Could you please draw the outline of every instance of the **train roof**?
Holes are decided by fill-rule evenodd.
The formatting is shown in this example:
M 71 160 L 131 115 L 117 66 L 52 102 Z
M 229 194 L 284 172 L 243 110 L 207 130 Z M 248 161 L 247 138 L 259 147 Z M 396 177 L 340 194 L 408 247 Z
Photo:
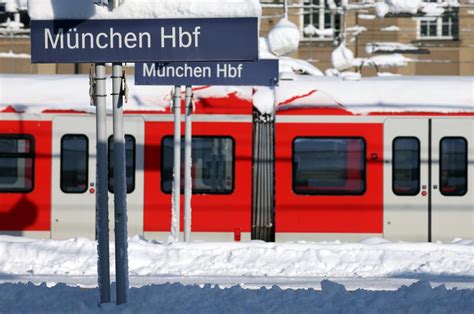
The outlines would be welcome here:
M 385 112 L 426 112 L 451 113 L 474 112 L 474 77 L 416 76 L 384 77 L 363 78 L 356 81 L 344 80 L 340 78 L 317 76 L 298 76 L 293 81 L 282 80 L 277 88 L 238 86 L 219 87 L 215 86 L 200 86 L 193 89 L 196 100 L 234 98 L 253 105 L 263 113 L 271 113 L 275 108 L 279 111 L 304 108 L 334 108 L 343 109 L 354 114 L 365 114 Z M 94 112 L 95 108 L 91 106 L 89 94 L 89 77 L 84 75 L 17 75 L 1 74 L 0 79 L 0 111 L 4 111 L 8 108 L 18 112 L 39 113 L 49 110 L 70 110 L 82 112 Z M 129 93 L 126 111 L 140 111 L 167 112 L 170 105 L 172 86 L 135 86 L 133 77 L 128 79 Z M 106 90 L 111 91 L 111 79 Z M 201 113 L 197 107 L 196 113 Z

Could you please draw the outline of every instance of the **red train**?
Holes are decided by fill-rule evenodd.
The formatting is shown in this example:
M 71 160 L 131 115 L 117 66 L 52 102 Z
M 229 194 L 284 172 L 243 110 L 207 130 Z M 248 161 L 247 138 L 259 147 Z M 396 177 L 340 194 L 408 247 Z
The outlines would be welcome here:
M 305 240 L 354 240 L 375 236 L 396 240 L 425 241 L 449 241 L 456 237 L 474 239 L 474 102 L 472 98 L 461 104 L 451 103 L 456 109 L 449 113 L 430 108 L 416 112 L 416 103 L 404 110 L 375 106 L 358 113 L 348 109 L 361 108 L 345 106 L 328 94 L 327 90 L 345 88 L 341 82 L 282 82 L 274 100 L 278 106 L 275 114 L 263 114 L 254 108 L 255 99 L 240 97 L 235 93 L 217 96 L 207 95 L 197 99 L 193 123 L 193 156 L 192 239 L 226 241 L 260 239 L 268 241 Z M 70 237 L 95 237 L 95 119 L 93 114 L 69 110 L 43 109 L 41 115 L 13 107 L 3 108 L 0 121 L 0 233 L 60 239 Z M 170 230 L 173 145 L 173 118 L 170 113 L 147 110 L 126 111 L 125 125 L 127 156 L 127 175 L 129 235 L 142 234 L 147 238 L 166 239 Z M 299 84 L 315 86 L 311 92 L 297 92 Z M 318 89 L 319 85 L 328 87 L 324 93 Z M 108 175 L 113 176 L 112 160 Z M 109 194 L 111 213 L 113 196 Z M 405 87 L 414 83 L 407 80 Z

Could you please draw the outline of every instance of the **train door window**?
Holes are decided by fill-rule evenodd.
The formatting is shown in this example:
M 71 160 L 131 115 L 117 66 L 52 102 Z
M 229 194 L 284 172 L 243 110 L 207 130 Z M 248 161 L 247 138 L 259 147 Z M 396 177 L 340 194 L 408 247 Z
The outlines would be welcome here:
M 361 138 L 296 138 L 293 143 L 293 189 L 296 194 L 323 195 L 362 195 L 365 191 L 365 141 Z
M 461 137 L 446 137 L 440 140 L 440 191 L 443 195 L 450 196 L 461 196 L 467 193 L 468 159 L 468 146 L 466 139 Z
M 228 137 L 193 137 L 192 142 L 192 189 L 194 194 L 228 194 L 232 193 L 234 186 L 234 142 L 232 138 Z M 162 191 L 169 194 L 172 190 L 173 180 L 173 137 L 168 136 L 163 139 L 162 146 L 162 181 L 161 183 Z M 181 164 L 182 168 L 180 176 L 184 177 L 184 140 L 181 138 L 181 145 L 182 149 L 181 156 Z M 185 180 L 181 179 L 181 189 L 183 190 Z
M 125 135 L 125 149 L 126 161 L 125 159 L 126 167 L 126 177 L 127 193 L 132 193 L 135 188 L 135 174 L 136 162 L 135 157 L 136 143 L 135 138 L 131 135 Z M 108 157 L 109 161 L 108 165 L 109 191 L 114 194 L 114 149 L 113 138 L 111 135 L 108 140 Z
M 65 193 L 83 193 L 87 190 L 88 184 L 88 161 L 89 153 L 88 149 L 89 145 L 87 136 L 79 134 L 67 134 L 62 137 L 61 142 L 61 171 L 60 184 L 61 190 Z
M 399 195 L 413 196 L 418 194 L 420 190 L 420 141 L 415 137 L 398 137 L 394 139 L 392 148 L 393 152 L 392 179 L 392 187 L 394 194 Z
M 2 134 L 0 137 L 0 192 L 17 192 L 24 193 L 31 192 L 33 189 L 34 179 L 34 138 L 30 135 L 23 135 Z

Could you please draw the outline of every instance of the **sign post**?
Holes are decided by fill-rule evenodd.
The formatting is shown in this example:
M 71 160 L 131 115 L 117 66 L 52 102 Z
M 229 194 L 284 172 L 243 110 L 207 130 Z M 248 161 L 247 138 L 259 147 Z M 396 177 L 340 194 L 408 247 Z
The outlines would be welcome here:
M 192 168 L 192 122 L 191 117 L 193 109 L 192 87 L 188 85 L 185 92 L 185 151 L 184 180 L 185 178 L 184 187 L 184 215 L 185 213 L 184 222 L 184 242 L 190 242 L 191 226 L 191 216 L 192 207 L 191 209 L 192 186 L 192 176 L 191 172 Z
M 96 235 L 98 243 L 98 282 L 100 293 L 100 303 L 110 303 L 110 283 L 109 228 L 108 191 L 108 169 L 107 146 L 107 132 L 106 121 L 107 117 L 106 108 L 106 84 L 105 63 L 97 63 L 95 66 L 94 99 L 96 110 L 96 177 Z
M 241 77 L 245 65 L 233 65 L 228 61 L 258 61 L 258 17 L 246 17 L 244 18 L 190 18 L 168 19 L 137 19 L 31 20 L 31 58 L 33 63 L 97 63 L 96 74 L 95 100 L 97 108 L 97 182 L 98 194 L 96 198 L 98 249 L 99 255 L 98 264 L 99 284 L 101 292 L 101 304 L 110 300 L 110 287 L 108 235 L 107 179 L 105 117 L 105 62 L 113 62 L 113 113 L 115 233 L 115 249 L 117 285 L 117 304 L 127 303 L 128 280 L 127 223 L 125 161 L 125 144 L 123 128 L 123 89 L 124 80 L 121 63 L 128 62 L 219 61 L 227 63 L 218 69 L 219 77 L 232 78 Z M 174 81 L 171 85 L 175 85 L 175 177 L 173 203 L 178 225 L 175 234 L 179 240 L 180 173 L 180 149 L 180 85 L 187 84 L 190 92 L 191 85 L 200 83 Z M 252 84 L 257 85 L 276 85 L 278 72 L 263 84 Z M 124 0 L 108 0 L 110 11 L 115 8 Z M 190 190 L 188 196 L 190 201 Z

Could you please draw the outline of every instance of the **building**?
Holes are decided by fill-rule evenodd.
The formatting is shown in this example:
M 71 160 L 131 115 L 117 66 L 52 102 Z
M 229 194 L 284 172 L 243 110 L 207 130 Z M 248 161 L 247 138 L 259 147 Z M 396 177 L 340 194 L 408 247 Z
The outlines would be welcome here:
M 459 5 L 446 5 L 454 0 L 426 0 L 424 5 L 441 7 L 443 11 L 428 16 L 420 11 L 413 13 L 406 12 L 390 13 L 383 18 L 377 17 L 374 2 L 369 0 L 350 0 L 348 7 L 343 8 L 340 0 L 288 0 L 288 17 L 301 31 L 300 49 L 291 56 L 309 61 L 322 71 L 332 68 L 331 53 L 344 34 L 347 46 L 353 53 L 356 59 L 352 71 L 361 72 L 363 76 L 370 76 L 378 73 L 390 73 L 406 75 L 474 75 L 474 2 L 470 0 L 459 0 Z M 30 64 L 29 18 L 25 6 L 17 8 L 16 12 L 0 1 L 0 73 L 31 73 L 54 74 L 88 73 L 90 68 L 90 64 Z M 261 36 L 265 36 L 268 32 L 284 15 L 284 0 L 261 0 L 263 11 L 261 26 Z

